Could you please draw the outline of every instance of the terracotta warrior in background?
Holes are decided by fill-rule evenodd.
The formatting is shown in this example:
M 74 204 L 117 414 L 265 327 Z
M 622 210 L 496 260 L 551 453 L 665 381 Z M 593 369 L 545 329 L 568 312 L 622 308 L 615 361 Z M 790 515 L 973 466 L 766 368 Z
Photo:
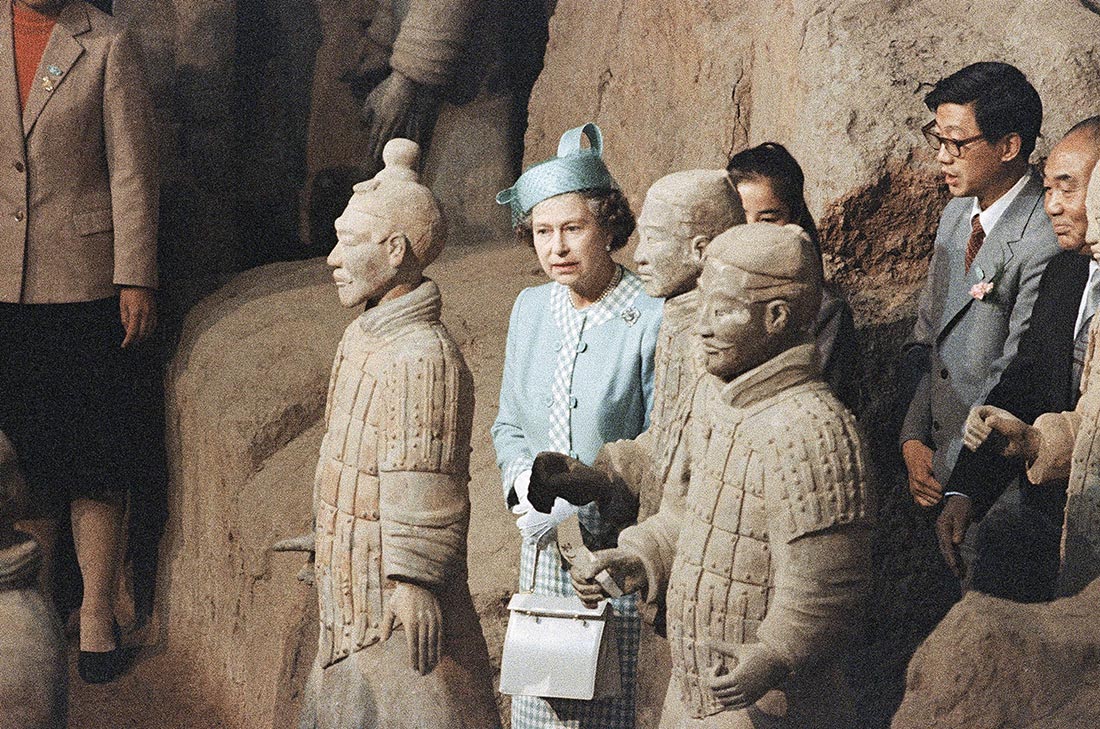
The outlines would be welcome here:
M 995 429 L 1007 439 L 1004 455 L 1022 457 L 1026 460 L 1028 480 L 1033 484 L 1045 484 L 1060 478 L 1069 478 L 1062 541 L 1062 565 L 1056 590 L 1061 595 L 1075 594 L 1100 575 L 1100 317 L 1093 317 L 1089 333 L 1088 351 L 1081 377 L 1081 396 L 1073 411 L 1043 414 L 1030 426 L 1004 409 L 986 405 L 972 409 L 965 425 L 964 444 L 975 451 Z M 1100 260 L 1100 163 L 1092 171 L 1086 198 L 1087 227 L 1086 242 L 1092 246 L 1093 257 Z
M 474 397 L 472 377 L 455 342 L 440 321 L 441 301 L 439 287 L 422 273 L 444 247 L 445 223 L 432 193 L 417 181 L 418 146 L 407 139 L 394 139 L 384 149 L 385 168 L 372 179 L 359 184 L 336 226 L 339 241 L 328 258 L 341 302 L 346 307 L 366 306 L 366 311 L 348 326 L 337 350 L 329 386 L 326 423 L 314 484 L 314 539 L 288 540 L 275 548 L 314 550 L 313 577 L 319 596 L 320 630 L 318 653 L 307 686 L 301 727 L 308 729 L 462 727 L 476 729 L 499 727 L 487 650 L 467 584 L 468 469 Z M 390 636 L 400 625 L 405 640 Z
M 870 579 L 871 493 L 866 478 L 866 457 L 854 419 L 820 378 L 809 333 L 821 300 L 822 265 L 808 236 L 798 227 L 762 223 L 737 226 L 711 241 L 699 282 L 698 327 L 707 373 L 683 404 L 690 409 L 676 447 L 659 513 L 621 533 L 618 548 L 597 552 L 593 561 L 574 568 L 573 582 L 582 599 L 591 604 L 605 597 L 594 575 L 607 568 L 625 592 L 641 591 L 649 601 L 666 592 L 673 673 L 661 720 L 662 729 L 754 727 L 851 727 L 855 719 L 851 698 L 842 681 L 836 659 L 861 620 L 862 599 Z
M 52 608 L 35 586 L 42 557 L 40 548 L 34 539 L 14 529 L 14 522 L 23 505 L 25 486 L 17 467 L 17 457 L 8 439 L 0 432 L 0 729 L 63 729 L 66 724 L 66 705 L 68 677 L 65 646 L 60 624 Z

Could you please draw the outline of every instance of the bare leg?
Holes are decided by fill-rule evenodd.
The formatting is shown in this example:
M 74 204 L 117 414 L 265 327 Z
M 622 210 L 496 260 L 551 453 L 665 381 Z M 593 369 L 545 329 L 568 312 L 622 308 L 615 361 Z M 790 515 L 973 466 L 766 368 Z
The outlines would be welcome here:
M 117 647 L 113 631 L 114 619 L 114 596 L 118 573 L 120 537 L 123 509 L 119 506 L 87 499 L 77 499 L 72 502 L 71 514 L 74 543 L 84 586 L 80 615 L 80 651 L 107 652 Z

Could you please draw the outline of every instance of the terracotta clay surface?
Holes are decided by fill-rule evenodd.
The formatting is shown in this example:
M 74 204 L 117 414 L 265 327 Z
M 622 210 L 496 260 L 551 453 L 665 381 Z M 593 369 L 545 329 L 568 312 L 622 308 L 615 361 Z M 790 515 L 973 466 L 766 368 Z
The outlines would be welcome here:
M 1100 639 L 1100 626 L 1095 619 L 1097 602 L 1100 598 L 1100 582 L 1093 582 L 1079 594 L 1048 603 L 1020 604 L 971 591 L 950 612 L 914 656 L 909 667 L 905 697 L 893 720 L 893 729 L 993 729 L 1003 727 L 1027 727 L 1037 729 L 1075 729 L 1100 724 L 1100 688 L 1093 679 L 1099 669 L 1096 646 Z
M 65 648 L 60 624 L 52 607 L 38 591 L 36 582 L 41 556 L 37 543 L 25 534 L 14 530 L 12 520 L 17 512 L 23 486 L 15 454 L 7 438 L 0 432 L 0 729 L 64 729 L 66 722 L 68 673 Z

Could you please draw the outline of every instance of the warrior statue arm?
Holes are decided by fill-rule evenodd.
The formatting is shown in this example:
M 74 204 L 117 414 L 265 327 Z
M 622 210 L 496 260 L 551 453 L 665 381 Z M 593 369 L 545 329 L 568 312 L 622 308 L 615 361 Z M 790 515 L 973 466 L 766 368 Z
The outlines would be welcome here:
M 997 433 L 1007 441 L 1002 454 L 1011 457 L 1021 457 L 1026 461 L 1028 478 L 1034 485 L 1069 476 L 1073 448 L 1080 422 L 1080 415 L 1075 411 L 1042 414 L 1031 427 L 1003 409 L 985 405 L 971 409 L 964 428 L 964 443 L 972 450 L 977 450 L 993 433 Z
M 453 82 L 470 39 L 474 20 L 482 5 L 481 0 L 412 0 L 403 19 L 396 26 L 392 11 L 381 10 L 381 28 L 371 27 L 367 33 L 373 45 L 379 45 L 396 28 L 389 65 L 392 70 L 368 95 L 362 110 L 362 117 L 368 128 L 368 158 L 379 158 L 385 142 L 397 135 L 409 138 L 426 148 L 447 86 Z M 378 78 L 377 49 L 369 47 L 369 74 Z

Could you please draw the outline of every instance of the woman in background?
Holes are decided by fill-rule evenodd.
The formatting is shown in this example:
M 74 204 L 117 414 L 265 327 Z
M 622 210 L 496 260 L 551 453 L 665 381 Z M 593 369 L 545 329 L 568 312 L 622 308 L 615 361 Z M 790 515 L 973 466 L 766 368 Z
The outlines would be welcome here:
M 743 203 L 747 222 L 768 222 L 780 225 L 796 223 L 809 234 L 820 257 L 821 251 L 819 233 L 804 199 L 804 174 L 800 166 L 786 148 L 777 143 L 769 142 L 736 153 L 728 162 L 727 169 Z M 858 403 L 858 355 L 852 311 L 843 296 L 833 284 L 823 286 L 822 304 L 812 330 L 823 377 L 830 385 L 837 396 L 851 410 L 856 411 Z

